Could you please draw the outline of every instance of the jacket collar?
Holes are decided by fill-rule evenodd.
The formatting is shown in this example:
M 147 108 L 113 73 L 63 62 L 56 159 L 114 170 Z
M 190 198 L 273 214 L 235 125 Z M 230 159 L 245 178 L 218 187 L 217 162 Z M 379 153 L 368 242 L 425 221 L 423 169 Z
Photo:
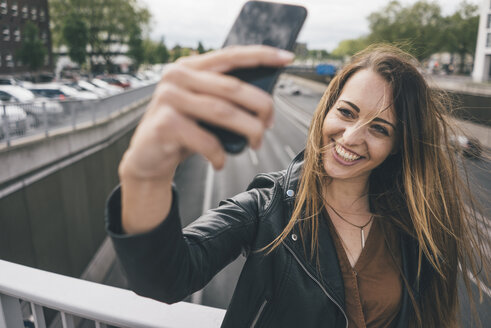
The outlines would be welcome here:
M 344 308 L 345 304 L 344 299 L 344 287 L 343 280 L 335 248 L 331 236 L 328 225 L 321 222 L 319 229 L 319 267 L 317 267 L 315 255 L 310 261 L 310 249 L 311 235 L 303 235 L 304 241 L 302 244 L 298 223 L 294 228 L 291 234 L 285 241 L 312 276 L 320 282 L 331 296 Z M 284 183 L 283 194 L 283 201 L 287 210 L 284 220 L 284 224 L 287 224 L 292 215 L 298 184 L 301 174 L 304 162 L 304 150 L 293 159 L 287 170 Z M 292 237 L 293 233 L 297 236 L 295 241 Z

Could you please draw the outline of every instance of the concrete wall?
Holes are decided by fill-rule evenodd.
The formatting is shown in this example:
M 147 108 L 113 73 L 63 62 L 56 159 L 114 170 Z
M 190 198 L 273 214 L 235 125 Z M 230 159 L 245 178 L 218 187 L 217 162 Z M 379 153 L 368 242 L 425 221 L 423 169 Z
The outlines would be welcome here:
M 76 277 L 80 276 L 106 236 L 104 228 L 104 211 L 105 201 L 109 193 L 118 183 L 117 166 L 128 144 L 135 127 L 144 111 L 144 103 L 96 125 L 15 146 L 8 151 L 0 152 L 1 178 L 3 183 L 0 187 L 0 258 L 6 260 L 62 274 Z
M 80 160 L 70 163 L 61 163 L 63 167 L 28 185 L 0 199 L 0 258 L 6 260 L 63 274 L 79 277 L 105 237 L 104 224 L 104 205 L 107 195 L 118 182 L 117 166 L 122 155 L 128 144 L 133 130 L 130 130 L 114 141 L 108 142 L 107 147 L 100 147 Z
M 455 116 L 462 119 L 472 121 L 484 125 L 491 126 L 491 96 L 487 95 L 478 95 L 459 92 L 453 91 L 449 91 L 456 101 L 458 105 L 454 113 Z

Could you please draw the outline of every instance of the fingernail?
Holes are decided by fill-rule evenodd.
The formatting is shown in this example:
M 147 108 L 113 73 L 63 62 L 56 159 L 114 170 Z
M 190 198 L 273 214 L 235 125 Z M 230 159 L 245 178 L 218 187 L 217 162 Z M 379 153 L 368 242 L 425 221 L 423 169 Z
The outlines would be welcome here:
M 278 50 L 278 57 L 281 59 L 288 60 L 290 61 L 294 59 L 295 55 L 294 53 L 284 50 L 280 50 L 282 49 Z

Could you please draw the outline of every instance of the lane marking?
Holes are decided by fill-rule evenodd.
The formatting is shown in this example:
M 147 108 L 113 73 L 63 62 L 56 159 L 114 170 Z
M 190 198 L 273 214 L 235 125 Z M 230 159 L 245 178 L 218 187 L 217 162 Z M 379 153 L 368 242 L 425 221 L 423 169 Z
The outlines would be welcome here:
M 490 298 L 491 298 L 491 289 L 485 285 L 482 281 L 477 278 L 474 277 L 472 273 L 473 272 L 467 271 L 467 274 L 470 280 L 477 286 L 479 286 L 478 283 L 478 281 L 480 285 L 480 289 Z
M 476 210 L 476 222 L 475 220 L 476 226 L 470 227 L 478 230 L 474 231 L 482 236 L 480 237 L 487 238 L 491 238 L 491 232 L 490 219 L 481 213 Z M 491 256 L 491 248 L 490 250 L 488 246 L 482 250 L 486 253 L 483 255 L 488 257 Z M 467 205 L 465 205 L 465 210 L 472 215 L 473 212 L 471 208 Z
M 204 197 L 202 209 L 202 215 L 211 208 L 211 204 L 213 189 L 214 175 L 214 171 L 211 163 L 208 163 L 205 184 Z M 203 289 L 197 291 L 191 295 L 191 302 L 197 304 L 202 304 L 203 294 Z
M 204 202 L 203 200 L 202 214 L 203 214 L 208 210 L 211 208 L 211 201 L 213 189 L 214 175 L 214 171 L 212 166 L 211 163 L 208 163 L 206 178 L 205 183 Z
M 257 166 L 258 164 L 258 158 L 256 152 L 250 148 L 248 148 L 248 151 L 251 158 L 251 160 L 253 164 L 253 165 Z
M 290 110 L 292 115 L 297 119 L 298 119 L 300 123 L 304 125 L 308 128 L 313 117 L 314 112 L 307 112 L 303 107 L 299 106 L 292 101 L 287 97 L 282 95 L 277 95 L 276 97 L 280 99 L 286 104 L 288 105 L 288 109 Z
M 476 211 L 476 216 L 477 229 L 482 229 L 481 231 L 477 231 L 477 233 L 482 233 L 482 231 L 488 232 L 488 236 L 481 235 L 485 238 L 489 236 L 490 229 L 489 224 L 490 220 L 485 215 L 481 213 Z M 479 286 L 478 283 L 480 284 L 480 288 L 487 296 L 491 298 L 491 289 L 487 285 L 477 278 L 473 276 L 472 272 L 468 270 L 467 274 L 470 280 L 477 286 Z M 484 252 L 483 256 L 487 257 L 491 255 L 491 249 L 486 248 L 482 250 Z M 473 214 L 472 208 L 465 204 L 465 210 L 469 213 Z M 462 269 L 459 262 L 459 268 L 462 272 Z
M 275 135 L 274 131 L 270 130 L 266 132 L 265 137 L 267 143 L 271 144 L 272 151 L 273 151 L 281 163 L 282 167 L 288 167 L 291 161 L 289 158 L 281 148 L 281 144 L 280 143 Z
M 279 111 L 283 113 L 285 117 L 286 118 L 294 125 L 304 134 L 307 135 L 308 133 L 308 123 L 305 122 L 305 118 L 299 117 L 298 113 L 293 109 L 289 107 L 290 105 L 288 104 L 283 100 L 277 97 L 275 97 L 275 101 L 283 103 L 283 105 L 277 107 Z
M 292 160 L 294 159 L 295 155 L 294 151 L 292 149 L 289 145 L 285 145 L 284 148 L 286 152 L 289 156 L 291 159 Z

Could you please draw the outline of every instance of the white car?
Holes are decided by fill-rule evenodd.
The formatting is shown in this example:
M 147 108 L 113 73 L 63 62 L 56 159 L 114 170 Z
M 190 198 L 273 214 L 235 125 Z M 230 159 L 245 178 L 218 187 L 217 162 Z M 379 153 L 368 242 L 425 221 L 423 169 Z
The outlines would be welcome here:
M 97 87 L 102 88 L 106 90 L 112 95 L 120 93 L 124 90 L 123 88 L 113 85 L 111 85 L 108 83 L 100 79 L 96 78 L 93 79 L 89 82 Z
M 75 89 L 65 85 L 57 83 L 46 83 L 42 84 L 34 84 L 28 89 L 32 91 L 36 96 L 50 98 L 61 100 L 73 99 L 74 100 L 95 100 L 99 98 L 96 94 L 86 91 L 78 91 Z
M 6 134 L 6 129 L 8 129 L 10 135 L 22 135 L 26 133 L 27 127 L 27 115 L 25 111 L 21 107 L 13 105 L 8 105 L 2 104 L 0 107 L 0 139 L 5 138 Z
M 142 87 L 148 85 L 148 83 L 146 83 L 143 81 L 131 75 L 127 74 L 117 74 L 116 77 L 123 79 L 130 83 L 130 87 L 133 88 L 137 88 Z
M 96 94 L 100 97 L 102 98 L 107 96 L 110 95 L 110 92 L 102 88 L 96 86 L 84 80 L 80 80 L 76 82 L 76 83 L 80 89 L 85 90 L 83 91 L 88 91 L 92 92 Z
M 63 107 L 57 102 L 44 98 L 36 98 L 32 92 L 20 86 L 4 85 L 0 85 L 0 102 L 3 104 L 7 104 L 20 107 L 25 111 L 28 116 L 29 125 L 34 126 L 38 126 L 42 122 L 42 118 L 45 112 L 49 122 L 53 122 L 58 121 L 63 114 Z
M 143 75 L 144 78 L 151 83 L 155 83 L 159 81 L 161 77 L 161 73 L 151 70 L 146 70 L 139 73 L 139 74 Z

